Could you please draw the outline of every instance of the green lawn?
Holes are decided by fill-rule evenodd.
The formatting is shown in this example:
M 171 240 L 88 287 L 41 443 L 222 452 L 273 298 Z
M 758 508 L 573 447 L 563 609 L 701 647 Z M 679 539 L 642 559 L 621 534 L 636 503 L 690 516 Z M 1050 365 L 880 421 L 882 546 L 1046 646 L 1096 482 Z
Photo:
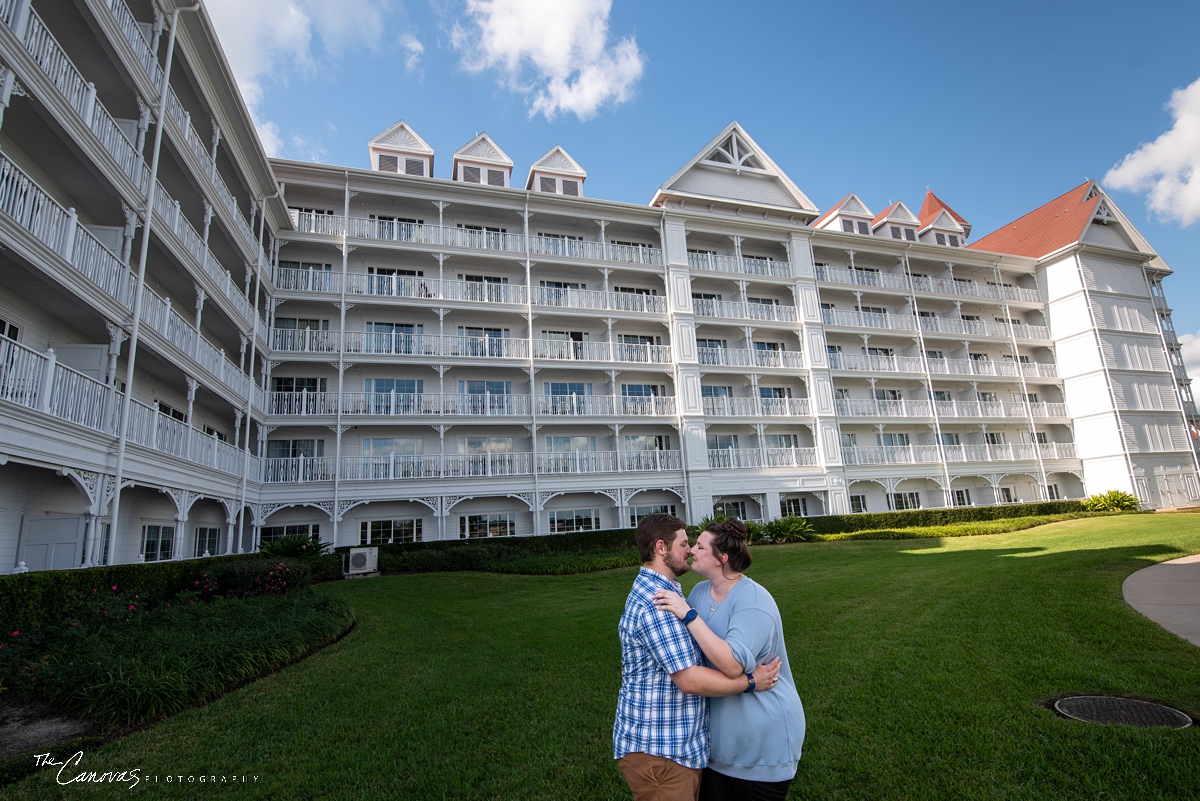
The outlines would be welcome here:
M 1073 693 L 1109 693 L 1159 700 L 1200 716 L 1200 650 L 1142 618 L 1122 601 L 1121 583 L 1134 569 L 1200 550 L 1200 515 L 1150 515 L 1070 521 L 1009 534 L 936 540 L 819 543 L 757 548 L 750 574 L 774 593 L 784 617 L 789 653 L 808 718 L 808 737 L 791 798 L 1193 798 L 1200 783 L 1200 728 L 1174 731 L 1095 726 L 1062 720 L 1041 705 L 1046 699 Z M 274 676 L 85 755 L 83 766 L 63 773 L 141 768 L 140 787 L 57 786 L 49 769 L 0 792 L 0 798 L 92 795 L 218 798 L 576 799 L 629 798 L 611 759 L 610 734 L 620 667 L 616 625 L 635 570 L 629 568 L 577 576 L 541 577 L 467 573 L 407 575 L 321 586 L 317 591 L 345 595 L 355 608 L 359 626 L 341 642 Z M 167 775 L 247 776 L 249 784 L 166 784 Z

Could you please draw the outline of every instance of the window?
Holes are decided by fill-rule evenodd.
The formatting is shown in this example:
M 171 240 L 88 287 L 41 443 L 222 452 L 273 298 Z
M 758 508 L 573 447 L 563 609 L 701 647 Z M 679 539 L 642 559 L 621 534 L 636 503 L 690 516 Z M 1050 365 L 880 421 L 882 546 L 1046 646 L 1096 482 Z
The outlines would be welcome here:
M 263 526 L 260 531 L 260 542 L 272 542 L 284 536 L 294 536 L 311 537 L 320 534 L 320 524 L 293 524 L 277 526 Z
M 509 536 L 515 534 L 515 513 L 491 513 L 487 514 L 467 515 L 459 517 L 460 538 L 475 538 Z
M 652 296 L 657 295 L 657 290 L 648 288 L 620 286 L 616 286 L 612 290 L 617 293 Z
M 467 300 L 506 303 L 510 301 L 507 277 L 473 274 L 457 274 L 457 280 L 465 283 L 467 285 L 460 288 L 464 295 L 462 299 Z
M 312 457 L 323 457 L 324 440 L 310 439 L 288 439 L 286 440 L 271 440 L 267 442 L 267 458 L 289 458 Z
M 903 234 L 899 226 L 890 226 L 891 237 L 898 240 L 903 238 Z
M 421 518 L 402 518 L 404 519 L 360 521 L 360 545 L 370 545 L 421 542 L 423 537 L 423 522 Z
M 660 451 L 670 450 L 670 435 L 639 434 L 641 435 L 626 435 L 623 437 L 624 451 L 629 452 Z
M 855 221 L 848 219 L 841 219 L 843 233 L 844 232 L 855 233 Z
M 1048 444 L 1048 437 L 1046 432 L 1035 432 L 1035 440 L 1037 444 Z
M 505 172 L 502 170 L 487 169 L 487 182 L 489 186 L 502 187 L 506 186 L 505 177 Z
M 320 330 L 325 331 L 329 330 L 329 319 L 303 318 L 276 317 L 274 323 L 274 328 L 280 330 Z
M 910 438 L 908 433 L 899 432 L 901 433 L 882 433 L 876 435 L 877 441 L 877 445 L 885 447 L 906 447 L 910 445 Z
M 327 221 L 333 217 L 333 209 L 327 209 L 292 207 L 289 211 L 298 232 L 332 233 L 332 229 Z
M 917 241 L 916 232 L 914 229 L 906 228 L 904 230 L 904 238 L 908 241 Z
M 785 433 L 783 434 L 763 434 L 763 444 L 766 449 L 794 449 L 799 447 L 799 439 L 797 435 Z
M 594 452 L 596 448 L 596 436 L 581 436 L 559 435 L 559 436 L 546 436 L 547 453 L 579 453 Z
M 948 236 L 950 246 L 955 247 L 960 247 L 960 242 L 959 238 L 955 235 L 952 234 Z
M 883 307 L 860 306 L 856 306 L 856 310 L 862 313 L 884 316 L 888 314 L 887 308 Z
M 989 445 L 1004 445 L 1006 440 L 1004 432 L 985 432 L 985 442 Z
M 145 525 L 143 529 L 142 547 L 141 552 L 145 562 L 168 560 L 172 558 L 172 542 L 175 531 L 174 525 Z
M 737 518 L 742 520 L 746 520 L 746 509 L 744 501 L 723 501 L 714 503 L 713 512 L 715 516 L 723 516 L 727 518 Z
M 206 424 L 203 429 L 206 436 L 213 437 L 221 442 L 228 442 L 228 436 L 223 432 L 216 429 Z
M 650 514 L 668 514 L 674 516 L 676 513 L 676 508 L 674 504 L 664 504 L 660 505 L 650 505 L 634 506 L 629 508 L 630 514 L 630 527 L 636 527 L 642 518 Z
M 540 191 L 548 193 L 556 193 L 556 182 L 553 177 L 541 176 L 539 181 Z
M 863 513 L 867 512 L 867 498 L 865 494 L 853 494 L 849 496 L 851 512 L 854 513 Z
M 944 390 L 935 390 L 930 393 L 930 399 L 936 402 L 952 402 L 951 392 Z
M 155 405 L 159 413 L 185 423 L 187 422 L 187 416 L 185 412 L 174 408 L 161 401 L 156 401 Z
M 856 432 L 841 432 L 841 439 L 842 447 L 847 448 L 851 448 L 856 447 L 857 443 Z
M 707 450 L 736 450 L 738 447 L 738 436 L 735 434 L 707 434 Z
M 425 159 L 405 158 L 405 174 L 411 176 L 425 177 Z
M 221 530 L 216 527 L 195 527 L 195 544 L 194 557 L 214 556 L 221 553 L 220 544 L 220 538 Z
M 538 252 L 551 255 L 578 257 L 583 256 L 583 236 L 538 232 L 537 237 Z
M 398 157 L 394 155 L 388 155 L 380 154 L 378 158 L 378 167 L 379 171 L 395 173 L 398 172 Z
M 953 502 L 956 507 L 968 506 L 972 505 L 969 489 L 958 489 L 953 491 Z
M 947 242 L 945 234 L 939 232 L 935 232 L 935 239 L 937 244 L 945 246 Z
M 896 389 L 880 389 L 878 388 L 873 391 L 873 396 L 875 400 L 884 401 L 897 401 L 901 400 L 901 391 Z
M 579 197 L 579 182 L 572 180 L 562 179 L 561 183 L 562 187 L 562 195 Z
M 461 175 L 460 180 L 464 182 L 477 184 L 481 183 L 481 170 L 479 166 L 462 165 L 460 171 Z
M 588 396 L 592 395 L 592 384 L 585 382 L 552 382 L 548 381 L 544 383 L 544 391 L 545 395 L 559 397 L 568 396 Z
M 1050 500 L 1059 500 L 1063 497 L 1057 484 L 1053 483 L 1047 485 L 1047 498 Z
M 851 396 L 849 388 L 835 388 L 834 390 L 835 400 L 849 400 Z
M 792 398 L 792 389 L 788 387 L 775 387 L 759 386 L 759 397 L 762 399 L 787 399 Z
M 468 436 L 461 441 L 461 446 L 466 454 L 470 455 L 485 454 L 505 454 L 512 453 L 513 441 L 511 437 Z
M 944 352 L 939 350 L 926 350 L 925 353 L 927 360 L 932 361 L 940 361 L 944 360 Z
M 969 314 L 961 314 L 960 319 L 965 322 L 977 322 L 981 319 L 979 315 Z M 960 279 L 954 279 L 957 281 Z
M 639 384 L 621 384 L 622 397 L 653 397 L 664 393 L 665 388 L 659 385 Z
M 904 492 L 902 493 L 892 493 L 888 495 L 889 509 L 895 511 L 921 508 L 920 500 L 918 492 Z
M 365 325 L 364 350 L 368 353 L 401 354 L 413 354 L 422 352 L 421 340 L 424 326 L 404 323 L 391 323 L 367 321 Z
M 549 512 L 549 530 L 553 533 L 564 533 L 582 531 L 599 530 L 599 509 L 582 509 L 580 510 L 553 510 Z
M 806 498 L 780 498 L 780 511 L 782 516 L 788 516 L 807 517 L 807 505 Z
M 998 402 L 998 396 L 996 392 L 990 391 L 979 391 L 977 394 L 977 399 L 982 403 L 994 403 Z
M 874 346 L 865 348 L 865 352 L 867 355 L 874 356 L 891 357 L 895 354 L 893 348 L 873 347 Z
M 1016 500 L 1016 496 L 1014 488 L 1010 487 L 1000 487 L 998 489 L 999 499 L 1001 503 L 1014 503 Z
M 957 446 L 961 445 L 961 441 L 960 434 L 955 432 L 942 432 L 940 435 L 940 441 L 943 446 Z
M 0 337 L 4 337 L 16 341 L 19 339 L 20 328 L 0 318 Z

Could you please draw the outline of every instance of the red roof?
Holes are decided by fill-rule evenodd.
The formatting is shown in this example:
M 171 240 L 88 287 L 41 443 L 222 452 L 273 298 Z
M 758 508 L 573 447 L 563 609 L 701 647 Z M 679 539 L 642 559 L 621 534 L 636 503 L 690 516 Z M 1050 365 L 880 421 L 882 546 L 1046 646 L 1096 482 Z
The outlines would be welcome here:
M 824 221 L 836 212 L 853 194 L 853 192 L 844 197 L 828 210 L 810 224 L 810 227 L 815 227 Z
M 902 201 L 896 201 L 881 212 L 872 220 L 871 224 L 872 230 L 887 218 L 890 213 L 898 206 L 900 205 Z
M 1037 258 L 1044 256 L 1080 240 L 1093 217 L 1100 200 L 1100 195 L 1087 199 L 1093 184 L 1090 180 L 1081 185 L 971 244 L 967 248 Z
M 963 227 L 965 232 L 969 234 L 971 226 L 968 222 L 928 189 L 918 216 L 921 229 L 929 227 L 936 219 L 942 211 L 946 212 Z

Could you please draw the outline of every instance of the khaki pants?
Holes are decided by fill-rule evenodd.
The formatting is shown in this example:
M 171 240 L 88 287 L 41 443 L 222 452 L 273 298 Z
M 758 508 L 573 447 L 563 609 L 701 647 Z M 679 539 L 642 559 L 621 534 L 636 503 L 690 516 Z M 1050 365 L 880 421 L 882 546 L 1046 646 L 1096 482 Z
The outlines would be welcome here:
M 632 793 L 634 801 L 697 801 L 702 770 L 687 768 L 666 758 L 636 752 L 617 759 L 618 766 Z

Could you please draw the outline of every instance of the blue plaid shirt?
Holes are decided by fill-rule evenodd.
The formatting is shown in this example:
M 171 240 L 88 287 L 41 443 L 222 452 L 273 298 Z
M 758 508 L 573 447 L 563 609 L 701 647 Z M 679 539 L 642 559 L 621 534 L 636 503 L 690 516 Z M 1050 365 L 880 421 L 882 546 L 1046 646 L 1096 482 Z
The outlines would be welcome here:
M 670 759 L 685 767 L 699 769 L 707 766 L 709 754 L 709 712 L 706 698 L 681 692 L 670 678 L 670 674 L 701 664 L 701 651 L 681 621 L 668 611 L 656 609 L 652 601 L 653 594 L 659 589 L 669 589 L 682 595 L 679 583 L 643 566 L 634 582 L 618 627 L 622 651 L 622 685 L 619 693 L 613 736 L 614 759 L 637 752 Z

